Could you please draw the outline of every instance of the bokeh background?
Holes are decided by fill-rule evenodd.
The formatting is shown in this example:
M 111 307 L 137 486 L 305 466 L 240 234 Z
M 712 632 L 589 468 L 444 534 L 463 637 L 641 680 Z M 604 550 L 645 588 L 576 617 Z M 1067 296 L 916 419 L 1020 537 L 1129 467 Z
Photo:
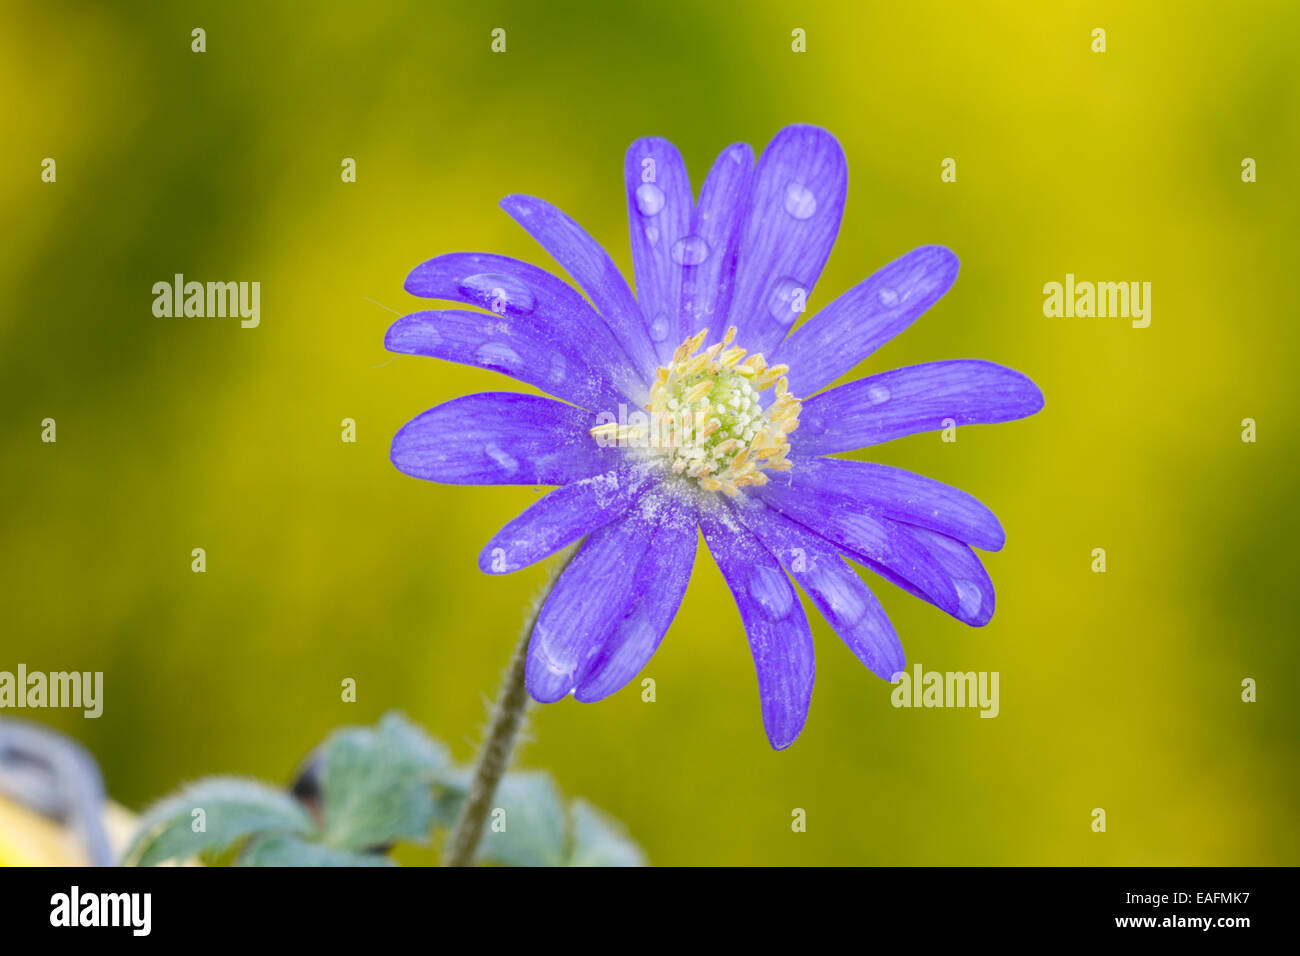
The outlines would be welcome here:
M 224 771 L 283 781 L 326 731 L 400 708 L 469 759 L 541 568 L 490 579 L 474 566 L 481 544 L 540 493 L 532 488 L 447 488 L 401 476 L 387 461 L 392 433 L 420 411 L 465 392 L 519 387 L 489 372 L 385 353 L 381 341 L 393 316 L 425 306 L 401 290 L 408 269 L 443 251 L 494 251 L 555 266 L 495 204 L 509 192 L 535 193 L 567 210 L 630 269 L 621 173 L 624 149 L 641 134 L 672 138 L 698 184 L 718 151 L 737 140 L 761 147 L 787 122 L 820 123 L 840 138 L 850 166 L 849 199 L 839 241 L 809 306 L 813 309 L 919 243 L 946 243 L 963 260 L 950 295 L 858 372 L 956 356 L 990 358 L 1031 374 L 1048 407 L 1031 421 L 908 438 L 870 453 L 979 495 L 1004 521 L 1008 547 L 986 558 L 999 592 L 993 623 L 973 631 L 882 582 L 877 589 L 909 652 L 928 669 L 999 671 L 1002 714 L 990 721 L 971 710 L 902 710 L 818 620 L 818 681 L 805 733 L 786 753 L 768 749 L 745 638 L 721 577 L 703 551 L 681 614 L 644 675 L 657 679 L 658 702 L 643 704 L 637 683 L 601 704 L 538 708 L 520 759 L 620 817 L 658 864 L 1252 864 L 1300 862 L 1297 803 L 1295 408 L 1300 9 L 1280 3 L 430 3 L 39 3 L 3 5 L 0 296 L 2 669 L 105 671 L 105 715 L 26 711 L 89 745 L 115 798 L 137 809 L 188 779 Z M 151 286 L 179 272 L 195 279 L 261 281 L 262 326 L 246 331 L 233 319 L 155 319 Z M 1069 272 L 1081 279 L 1152 282 L 1152 325 L 1139 331 L 1122 319 L 1044 318 L 1042 285 Z M 357 159 L 358 182 L 340 181 L 341 158 Z M 1242 157 L 1258 161 L 1258 183 L 1241 182 Z M 57 444 L 39 441 L 44 417 L 57 419 Z M 1107 29 L 1107 53 L 1090 52 L 1092 28 Z M 942 158 L 957 159 L 957 183 L 940 182 Z M 207 549 L 208 572 L 191 573 L 192 548 Z M 340 441 L 341 419 L 357 420 L 357 444 Z M 58 183 L 40 182 L 45 156 L 57 159 Z M 190 52 L 192 28 L 207 30 L 207 53 Z M 507 53 L 489 52 L 495 27 L 507 30 Z M 1258 702 L 1240 701 L 1244 677 L 1258 681 Z M 1107 810 L 1107 833 L 1091 832 L 1092 808 Z M 794 807 L 808 811 L 807 833 L 790 831 Z M 357 703 L 339 700 L 345 677 L 358 681 Z M 1244 417 L 1258 421 L 1258 442 L 1241 442 Z M 807 31 L 807 53 L 791 52 L 792 29 Z M 1107 573 L 1089 569 L 1096 547 L 1107 549 Z

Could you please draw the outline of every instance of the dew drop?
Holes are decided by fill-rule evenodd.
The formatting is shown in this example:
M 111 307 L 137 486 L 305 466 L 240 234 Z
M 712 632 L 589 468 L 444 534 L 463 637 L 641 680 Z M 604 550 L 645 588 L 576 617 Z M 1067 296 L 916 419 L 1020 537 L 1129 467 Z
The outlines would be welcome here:
M 518 461 L 494 444 L 488 444 L 485 448 L 485 453 L 505 475 L 514 475 L 520 467 Z
M 442 337 L 435 327 L 434 322 L 426 319 L 420 320 L 411 319 L 399 322 L 390 329 L 388 346 L 391 351 L 407 352 L 417 354 L 441 344 Z
M 884 287 L 878 293 L 878 300 L 884 307 L 892 307 L 897 304 L 899 297 L 897 291 L 889 287 Z
M 526 284 L 511 276 L 503 274 L 485 273 L 468 276 L 458 282 L 458 291 L 467 298 L 499 314 L 529 314 L 536 308 L 536 299 Z
M 873 405 L 879 405 L 888 401 L 891 397 L 891 393 L 889 389 L 882 385 L 871 385 L 868 390 L 868 396 Z
M 784 207 L 787 213 L 797 220 L 805 220 L 811 217 L 816 210 L 817 203 L 813 192 L 801 183 L 793 181 L 787 184 L 784 201 Z
M 552 356 L 550 364 L 549 380 L 553 384 L 557 385 L 563 382 L 567 375 L 567 364 L 564 358 L 561 354 L 557 353 Z
M 671 248 L 671 255 L 674 261 L 680 265 L 693 266 L 701 264 L 709 255 L 709 246 L 703 238 L 693 235 L 689 235 L 676 241 Z
M 969 580 L 958 579 L 954 582 L 957 593 L 960 610 L 968 617 L 975 618 L 978 614 L 982 604 L 982 594 L 978 586 Z
M 824 594 L 834 615 L 835 623 L 841 627 L 852 627 L 857 625 L 866 614 L 867 606 L 860 593 L 852 588 L 849 581 L 832 578 L 823 582 Z
M 508 345 L 498 342 L 489 342 L 480 346 L 474 353 L 475 361 L 483 367 L 512 374 L 516 373 L 522 366 L 522 362 L 518 354 Z
M 634 618 L 626 619 L 619 627 L 617 647 L 650 648 L 654 646 L 660 632 L 648 617 L 640 615 Z
M 659 231 L 657 227 L 653 226 L 647 226 L 644 231 L 644 234 L 648 242 L 652 245 L 657 245 L 659 237 Z
M 782 619 L 790 613 L 793 603 L 793 592 L 783 573 L 768 565 L 756 565 L 750 572 L 748 580 L 748 589 L 752 597 L 770 618 Z
M 767 304 L 768 310 L 774 319 L 783 326 L 789 327 L 805 309 L 807 290 L 801 283 L 789 276 L 777 279 L 770 291 Z
M 668 337 L 668 321 L 665 313 L 660 313 L 651 322 L 649 328 L 650 337 L 656 342 L 663 342 Z
M 843 523 L 846 530 L 854 539 L 856 547 L 869 557 L 885 553 L 888 547 L 889 537 L 884 527 L 878 522 L 863 514 L 850 514 L 844 516 Z
M 540 625 L 534 628 L 530 650 L 536 648 L 537 657 L 544 665 L 549 674 L 564 678 L 570 678 L 577 670 L 577 661 L 570 647 L 566 646 L 552 630 L 544 625 Z
M 635 202 L 638 210 L 643 216 L 650 217 L 656 216 L 662 209 L 665 203 L 665 197 L 663 191 L 653 183 L 643 183 L 635 190 Z

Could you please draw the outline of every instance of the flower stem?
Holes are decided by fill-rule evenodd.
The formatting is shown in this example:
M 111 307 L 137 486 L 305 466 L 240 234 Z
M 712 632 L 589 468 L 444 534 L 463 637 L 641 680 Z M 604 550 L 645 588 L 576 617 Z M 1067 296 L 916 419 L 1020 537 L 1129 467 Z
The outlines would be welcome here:
M 510 763 L 517 735 L 531 701 L 525 686 L 525 670 L 529 643 L 542 605 L 572 556 L 574 550 L 569 550 L 553 571 L 548 582 L 535 601 L 507 667 L 484 739 L 475 762 L 474 773 L 465 804 L 448 841 L 444 866 L 471 866 L 479 845 L 496 790 Z

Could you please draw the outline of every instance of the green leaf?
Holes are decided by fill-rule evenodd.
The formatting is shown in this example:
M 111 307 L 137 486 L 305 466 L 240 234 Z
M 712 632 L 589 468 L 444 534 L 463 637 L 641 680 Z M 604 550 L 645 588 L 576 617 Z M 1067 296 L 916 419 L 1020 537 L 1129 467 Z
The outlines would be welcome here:
M 570 803 L 570 813 L 573 837 L 568 865 L 582 867 L 638 867 L 647 865 L 643 850 L 629 837 L 622 823 L 578 797 Z
M 556 866 L 628 867 L 648 865 L 643 851 L 627 834 L 622 824 L 583 799 L 574 799 L 566 811 L 553 779 L 543 771 L 508 773 L 501 782 L 480 844 L 478 862 L 510 866 Z M 436 805 L 438 824 L 449 828 L 457 821 L 472 778 L 471 769 L 462 768 L 447 772 L 439 782 Z
M 435 826 L 451 829 L 458 820 L 473 777 L 473 768 L 452 768 L 442 774 L 435 787 Z
M 384 716 L 377 728 L 348 728 L 332 733 L 321 747 L 321 781 L 323 828 L 322 841 L 332 846 L 356 851 L 385 846 L 400 839 L 427 840 L 435 815 L 433 785 L 450 769 L 447 750 L 396 712 Z
M 508 773 L 502 780 L 493 803 L 479 849 L 479 860 L 511 866 L 562 866 L 566 863 L 567 823 L 564 805 L 558 790 L 549 774 L 539 771 Z
M 396 865 L 386 855 L 375 853 L 362 853 L 308 842 L 292 836 L 275 835 L 255 838 L 237 858 L 235 865 L 242 867 L 379 867 Z
M 180 792 L 159 802 L 145 813 L 139 829 L 124 857 L 124 865 L 151 866 L 169 859 L 186 858 L 207 850 L 220 851 L 254 833 L 283 833 L 307 836 L 316 832 L 316 825 L 307 812 L 290 796 L 254 780 L 232 777 L 211 777 L 183 788 Z M 204 829 L 195 832 L 200 820 Z

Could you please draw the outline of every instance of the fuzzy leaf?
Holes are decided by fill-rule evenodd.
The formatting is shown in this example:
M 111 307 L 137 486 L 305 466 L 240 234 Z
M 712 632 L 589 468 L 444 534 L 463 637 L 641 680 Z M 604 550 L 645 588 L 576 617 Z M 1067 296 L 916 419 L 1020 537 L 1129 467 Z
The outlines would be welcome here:
M 235 866 L 246 867 L 379 867 L 396 865 L 387 856 L 377 853 L 362 853 L 308 842 L 292 836 L 276 835 L 256 838 L 241 853 L 235 862 Z
M 647 866 L 643 851 L 627 834 L 621 823 L 581 798 L 571 801 L 566 816 L 554 781 L 543 771 L 507 773 L 500 786 L 492 809 L 504 811 L 504 818 L 490 814 L 479 850 L 478 862 L 510 866 L 536 866 L 559 865 L 602 867 Z M 437 825 L 451 828 L 459 818 L 473 773 L 467 767 L 446 772 L 436 789 Z M 504 822 L 505 832 L 493 832 L 494 821 Z
M 458 820 L 473 777 L 473 768 L 463 767 L 450 769 L 442 775 L 435 787 L 435 825 L 450 830 Z
M 570 849 L 569 865 L 580 867 L 638 867 L 647 865 L 643 850 L 629 837 L 623 824 L 578 797 L 570 803 L 570 816 L 572 827 L 572 845 Z
M 147 811 L 123 861 L 126 865 L 151 866 L 169 859 L 185 858 L 207 850 L 225 850 L 249 835 L 259 833 L 279 833 L 309 836 L 315 833 L 316 825 L 307 812 L 290 796 L 256 781 L 237 777 L 213 777 L 202 780 L 159 802 Z M 201 818 L 204 829 L 196 833 L 194 827 Z M 203 810 L 202 818 L 194 816 L 196 810 Z
M 377 728 L 345 728 L 330 735 L 321 748 L 321 788 L 324 825 L 322 841 L 331 846 L 355 850 L 374 849 L 402 839 L 427 840 L 435 815 L 433 786 L 449 768 L 449 758 L 445 748 L 394 711 L 384 716 Z
M 479 860 L 510 866 L 561 866 L 566 862 L 567 826 L 565 808 L 558 790 L 548 773 L 537 771 L 510 773 L 503 778 L 494 800 L 479 850 Z

